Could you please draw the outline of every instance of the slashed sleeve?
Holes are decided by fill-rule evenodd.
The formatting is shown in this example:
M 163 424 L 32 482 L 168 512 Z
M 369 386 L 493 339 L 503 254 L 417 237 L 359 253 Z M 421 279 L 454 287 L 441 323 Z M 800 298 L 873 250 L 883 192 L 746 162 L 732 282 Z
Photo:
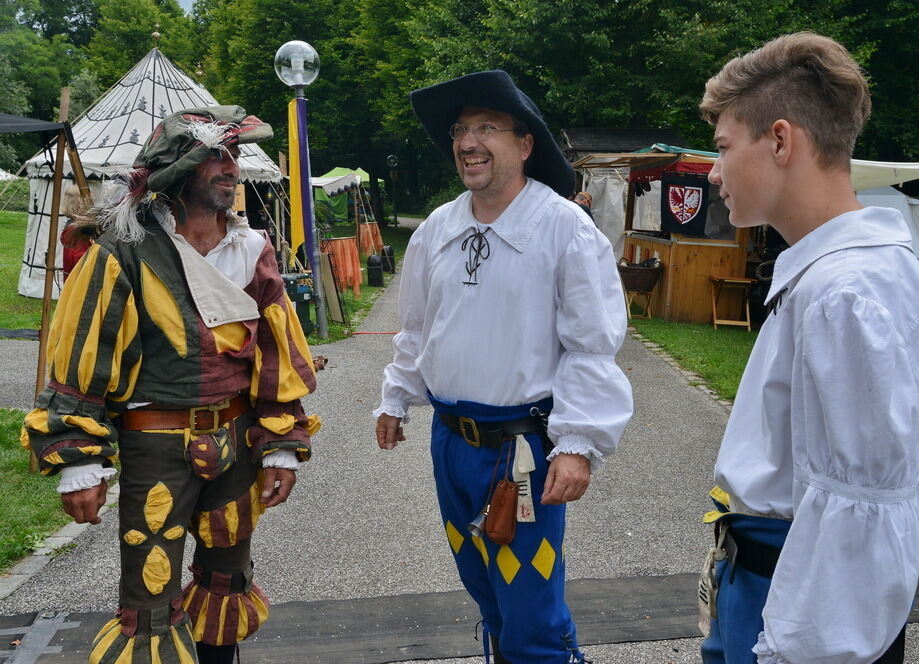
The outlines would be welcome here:
M 266 244 L 258 262 L 254 279 L 257 286 L 254 290 L 261 316 L 257 327 L 255 359 L 251 381 L 250 393 L 258 420 L 248 431 L 247 438 L 257 463 L 268 454 L 278 450 L 288 450 L 295 453 L 299 461 L 309 460 L 311 453 L 311 437 L 322 427 L 319 415 L 305 415 L 300 399 L 316 390 L 316 381 L 312 356 L 294 307 L 287 295 L 281 277 L 277 270 L 270 245 Z
M 593 227 L 581 223 L 562 257 L 557 278 L 557 332 L 563 348 L 553 387 L 554 406 L 549 419 L 548 437 L 557 445 L 548 458 L 561 453 L 580 453 L 589 458 L 595 470 L 602 458 L 615 450 L 633 409 L 631 386 L 614 359 L 625 336 L 626 318 L 623 294 L 613 254 L 608 241 Z
M 133 392 L 142 359 L 142 352 L 138 329 L 138 316 L 132 287 L 116 257 L 100 244 L 93 244 L 67 280 L 58 303 L 49 333 L 48 344 L 50 379 L 48 385 L 36 400 L 36 408 L 26 415 L 20 441 L 35 452 L 42 474 L 55 474 L 65 466 L 98 463 L 109 465 L 116 454 L 117 432 L 109 417 L 105 401 L 126 402 Z
M 887 649 L 908 618 L 919 578 L 919 503 L 916 496 L 919 473 L 919 383 L 919 343 L 916 331 L 898 329 L 893 316 L 879 302 L 845 290 L 828 295 L 808 308 L 802 323 L 802 348 L 795 360 L 793 389 L 800 389 L 799 412 L 793 412 L 795 457 L 795 516 L 774 576 L 764 611 L 764 631 L 755 647 L 759 663 L 867 664 L 874 661 Z
M 381 404 L 373 413 L 374 418 L 384 413 L 408 421 L 408 408 L 412 405 L 428 404 L 427 389 L 416 365 L 422 341 L 424 320 L 428 294 L 428 264 L 427 249 L 424 242 L 426 224 L 422 224 L 413 234 L 406 251 L 403 264 L 399 300 L 399 311 L 402 329 L 393 339 L 394 361 L 385 367 Z

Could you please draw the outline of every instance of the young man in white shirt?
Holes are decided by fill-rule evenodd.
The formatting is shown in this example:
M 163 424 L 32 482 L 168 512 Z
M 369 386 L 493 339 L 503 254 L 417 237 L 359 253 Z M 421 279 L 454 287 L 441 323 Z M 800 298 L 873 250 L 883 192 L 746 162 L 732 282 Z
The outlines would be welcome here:
M 412 105 L 430 138 L 454 164 L 468 191 L 435 211 L 413 234 L 403 266 L 400 307 L 403 329 L 394 339 L 394 362 L 386 367 L 376 430 L 378 446 L 390 450 L 403 439 L 401 426 L 410 405 L 434 405 L 431 451 L 443 524 L 463 583 L 480 607 L 484 623 L 486 662 L 493 647 L 496 664 L 570 664 L 584 662 L 564 595 L 563 541 L 566 503 L 580 498 L 588 487 L 592 467 L 615 449 L 632 410 L 631 388 L 614 360 L 627 328 L 623 296 L 610 244 L 575 203 L 564 199 L 574 191 L 574 175 L 535 105 L 502 70 L 476 73 L 412 92 Z M 466 528 L 487 505 L 493 480 L 508 476 L 521 486 L 513 541 L 500 545 Z
M 858 664 L 903 662 L 903 632 L 919 579 L 919 324 L 919 262 L 911 250 L 909 230 L 898 211 L 860 206 L 853 191 L 848 170 L 854 143 L 871 111 L 868 87 L 858 65 L 838 42 L 809 32 L 780 37 L 730 62 L 708 82 L 701 106 L 703 116 L 714 125 L 719 157 L 710 174 L 730 212 L 730 223 L 743 228 L 768 222 L 791 245 L 776 262 L 767 303 L 771 310 L 760 332 L 743 377 L 715 467 L 717 510 L 706 517 L 716 524 L 715 613 L 701 651 L 705 664 Z

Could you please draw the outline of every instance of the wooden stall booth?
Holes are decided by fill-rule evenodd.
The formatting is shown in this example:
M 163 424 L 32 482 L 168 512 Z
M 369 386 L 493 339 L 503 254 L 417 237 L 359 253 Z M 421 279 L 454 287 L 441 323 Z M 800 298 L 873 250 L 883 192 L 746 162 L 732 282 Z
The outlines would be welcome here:
M 574 163 L 576 169 L 607 168 L 629 168 L 629 184 L 625 210 L 625 239 L 621 262 L 629 265 L 646 264 L 657 258 L 664 269 L 653 290 L 648 313 L 653 317 L 678 322 L 708 323 L 714 320 L 728 324 L 743 321 L 749 327 L 747 304 L 753 280 L 746 279 L 750 237 L 749 229 L 737 229 L 728 222 L 727 211 L 718 194 L 718 187 L 704 182 L 718 154 L 657 144 L 636 153 L 593 154 Z M 666 184 L 666 194 L 662 197 L 660 230 L 638 230 L 633 227 L 636 204 L 636 192 L 641 193 L 655 180 Z M 736 279 L 748 281 L 745 285 L 735 286 Z

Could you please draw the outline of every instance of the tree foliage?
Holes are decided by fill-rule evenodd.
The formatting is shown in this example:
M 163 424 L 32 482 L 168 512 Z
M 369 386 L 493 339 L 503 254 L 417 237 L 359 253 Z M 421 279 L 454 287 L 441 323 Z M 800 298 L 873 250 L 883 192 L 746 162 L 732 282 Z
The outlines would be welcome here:
M 192 22 L 175 0 L 98 0 L 98 23 L 85 50 L 89 69 L 95 74 L 102 85 L 107 88 L 116 82 L 136 64 L 154 45 L 177 64 L 187 71 L 194 71 L 196 50 L 194 43 Z M 153 38 L 153 32 L 159 33 L 158 39 Z
M 29 112 L 28 91 L 25 85 L 16 79 L 9 62 L 4 55 L 0 54 L 0 88 L 5 92 L 0 97 L 0 112 L 15 115 L 24 115 Z M 15 170 L 18 166 L 15 149 L 6 135 L 0 135 L 0 168 Z
M 159 48 L 188 73 L 203 70 L 203 83 L 221 103 L 238 103 L 275 126 L 275 139 L 267 147 L 270 155 L 286 148 L 287 103 L 293 94 L 274 76 L 273 59 L 277 47 L 294 38 L 310 42 L 320 53 L 321 75 L 308 89 L 313 170 L 317 173 L 338 165 L 365 167 L 376 176 L 396 176 L 396 194 L 423 200 L 450 181 L 452 166 L 429 144 L 411 110 L 407 95 L 412 89 L 482 69 L 504 68 L 542 109 L 551 128 L 586 126 L 675 128 L 689 147 L 708 147 L 712 130 L 700 120 L 697 108 L 706 80 L 733 56 L 754 48 L 778 34 L 807 29 L 834 37 L 846 45 L 871 77 L 874 113 L 857 147 L 857 157 L 891 160 L 919 160 L 919 108 L 916 35 L 919 30 L 919 6 L 912 0 L 539 0 L 376 0 L 369 2 L 266 0 L 195 0 L 193 14 L 187 17 L 175 0 L 0 0 L 0 61 L 5 58 L 10 99 L 25 96 L 25 106 L 34 116 L 52 120 L 61 85 L 69 82 L 90 94 L 89 74 L 103 90 L 125 73 L 154 45 L 149 33 L 160 31 Z M 391 173 L 384 161 L 389 153 L 399 157 L 400 167 Z

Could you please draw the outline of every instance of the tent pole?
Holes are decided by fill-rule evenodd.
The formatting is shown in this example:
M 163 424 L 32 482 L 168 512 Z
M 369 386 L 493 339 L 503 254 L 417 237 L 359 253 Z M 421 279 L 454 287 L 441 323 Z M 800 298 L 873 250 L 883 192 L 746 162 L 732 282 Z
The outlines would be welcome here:
M 93 202 L 92 194 L 89 188 L 83 167 L 76 148 L 71 126 L 66 120 L 64 130 L 66 133 L 66 150 L 73 174 L 74 180 L 80 191 L 81 197 L 87 208 L 92 206 Z
M 627 179 L 627 198 L 625 216 L 624 230 L 633 230 L 633 222 L 635 202 L 635 195 L 633 183 Z
M 63 165 L 66 136 L 65 132 L 62 128 L 58 134 L 53 182 L 52 201 L 48 234 L 48 245 L 46 253 L 44 287 L 39 334 L 39 349 L 36 376 L 35 394 L 36 400 L 44 388 L 45 379 L 46 357 L 49 324 L 58 237 L 58 224 L 63 178 Z M 30 471 L 38 472 L 38 463 L 33 452 L 30 462 Z
M 68 143 L 68 127 L 65 126 L 58 131 L 52 193 L 52 200 L 45 265 L 44 286 L 39 334 L 39 349 L 36 373 L 35 398 L 37 399 L 44 388 L 48 332 L 56 256 L 56 250 L 58 242 L 58 226 L 63 180 L 63 164 L 65 147 Z M 58 121 L 66 123 L 69 112 L 70 88 L 65 86 L 61 91 L 61 101 Z M 39 468 L 34 452 L 30 456 L 30 472 L 37 472 Z M 86 188 L 85 177 L 81 186 Z M 82 166 L 79 173 L 82 177 Z

